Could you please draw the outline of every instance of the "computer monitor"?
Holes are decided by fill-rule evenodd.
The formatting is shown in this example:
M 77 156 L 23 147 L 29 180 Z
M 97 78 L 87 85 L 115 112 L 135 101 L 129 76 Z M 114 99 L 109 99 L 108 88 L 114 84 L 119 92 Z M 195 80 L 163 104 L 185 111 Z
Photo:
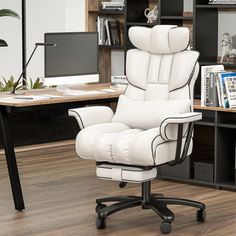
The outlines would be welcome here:
M 57 45 L 54 47 L 45 47 L 45 58 L 44 62 L 45 76 L 45 80 L 44 82 L 46 86 L 53 85 L 67 85 L 84 83 L 97 82 L 99 81 L 98 62 L 98 36 L 97 32 L 62 32 L 58 33 L 45 33 L 44 39 L 45 43 L 53 43 Z

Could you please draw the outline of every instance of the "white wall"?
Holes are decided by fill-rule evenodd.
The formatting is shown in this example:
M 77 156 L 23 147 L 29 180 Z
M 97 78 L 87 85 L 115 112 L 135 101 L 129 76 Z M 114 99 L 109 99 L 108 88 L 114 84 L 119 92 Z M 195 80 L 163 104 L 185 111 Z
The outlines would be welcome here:
M 21 71 L 22 67 L 21 60 L 22 62 L 22 37 L 21 39 L 22 31 L 21 21 L 15 18 L 9 17 L 0 17 L 0 38 L 6 40 L 9 46 L 7 47 L 0 47 L 0 77 L 4 76 L 8 79 L 12 74 L 14 77 L 18 77 Z M 5 8 L 13 10 L 21 16 L 21 0 L 0 0 L 0 10 Z
M 111 75 L 124 75 L 124 52 L 122 51 L 113 50 L 111 53 Z
M 86 0 L 65 0 L 65 7 L 66 13 L 65 17 L 66 23 L 66 31 L 84 31 L 85 29 L 85 1 L 88 1 Z
M 193 10 L 193 0 L 184 0 L 184 11 L 187 12 L 192 12 Z
M 31 0 L 27 2 L 26 10 L 27 14 L 26 19 L 27 23 L 26 27 L 27 37 L 26 35 L 27 45 L 27 59 L 29 56 L 33 49 L 36 42 L 44 42 L 44 33 L 47 32 L 84 31 L 85 27 L 85 0 L 40 0 Z M 36 52 L 31 62 L 28 67 L 27 74 L 34 80 L 38 77 L 44 77 L 44 48 L 39 47 Z
M 64 31 L 65 27 L 65 0 L 44 0 L 40 1 L 36 0 L 31 0 L 26 2 L 26 43 L 27 47 L 26 50 L 27 51 L 26 55 L 27 59 L 28 59 L 33 49 L 36 42 L 44 42 L 44 32 L 59 32 Z M 44 74 L 44 47 L 38 47 L 32 60 L 28 67 L 27 72 L 28 77 L 31 77 L 34 81 L 38 77 L 42 77 Z

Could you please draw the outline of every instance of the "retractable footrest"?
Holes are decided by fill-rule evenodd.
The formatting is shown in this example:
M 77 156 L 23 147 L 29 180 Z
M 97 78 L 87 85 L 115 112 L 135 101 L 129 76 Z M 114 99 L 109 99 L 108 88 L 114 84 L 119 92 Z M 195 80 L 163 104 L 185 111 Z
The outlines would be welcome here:
M 111 164 L 105 164 L 97 163 L 97 166 L 96 173 L 99 178 L 110 180 L 128 182 L 132 182 L 136 183 L 145 182 L 154 179 L 157 175 L 157 171 L 156 167 L 146 169 L 141 167 L 132 167 L 123 165 Z

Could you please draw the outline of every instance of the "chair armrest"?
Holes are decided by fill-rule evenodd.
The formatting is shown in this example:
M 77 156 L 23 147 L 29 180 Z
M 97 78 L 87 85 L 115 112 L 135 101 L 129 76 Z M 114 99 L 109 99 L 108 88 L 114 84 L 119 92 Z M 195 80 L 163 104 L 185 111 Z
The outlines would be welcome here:
M 70 117 L 71 116 L 75 117 L 81 129 L 96 124 L 103 123 L 107 123 L 111 122 L 112 118 L 113 118 L 114 114 L 111 108 L 106 106 L 92 106 L 90 107 L 85 107 L 73 109 L 69 109 L 68 113 Z
M 191 112 L 189 113 L 180 114 L 170 117 L 169 117 L 163 120 L 160 126 L 160 134 L 163 139 L 167 141 L 175 140 L 177 139 L 178 125 L 179 124 L 188 124 L 202 119 L 202 113 L 198 112 Z M 184 135 L 187 132 L 183 132 Z

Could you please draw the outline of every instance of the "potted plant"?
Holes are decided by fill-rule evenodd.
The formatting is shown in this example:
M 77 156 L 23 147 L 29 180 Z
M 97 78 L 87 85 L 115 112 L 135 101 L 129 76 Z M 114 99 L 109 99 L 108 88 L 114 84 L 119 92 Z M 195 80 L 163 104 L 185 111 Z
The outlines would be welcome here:
M 4 16 L 14 17 L 19 19 L 20 18 L 18 14 L 15 12 L 9 9 L 1 9 L 0 12 L 0 17 L 6 17 Z M 2 39 L 0 39 L 0 47 L 7 47 L 8 45 L 6 41 Z

